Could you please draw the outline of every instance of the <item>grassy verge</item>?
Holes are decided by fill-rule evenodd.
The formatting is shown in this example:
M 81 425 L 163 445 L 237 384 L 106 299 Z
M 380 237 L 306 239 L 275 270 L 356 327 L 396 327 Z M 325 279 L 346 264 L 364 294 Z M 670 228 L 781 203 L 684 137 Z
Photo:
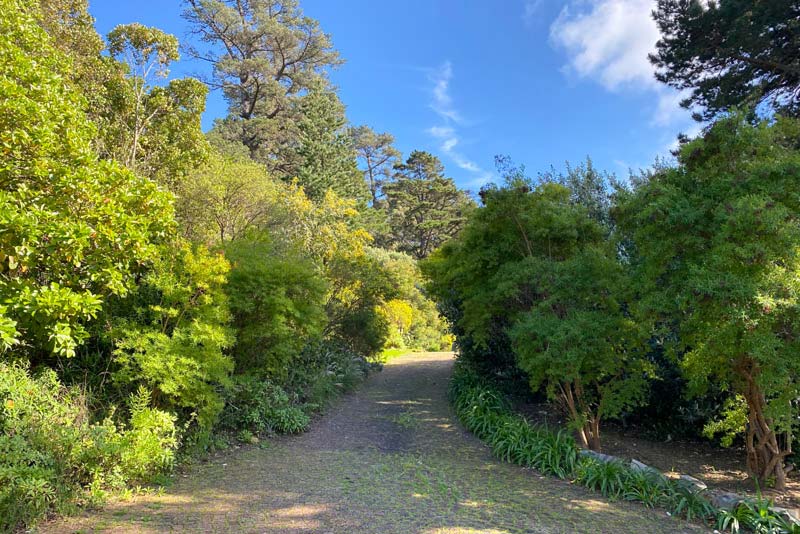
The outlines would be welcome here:
M 621 499 L 639 502 L 648 507 L 665 509 L 672 515 L 691 520 L 699 520 L 722 531 L 737 533 L 748 529 L 758 533 L 800 534 L 800 528 L 770 510 L 771 502 L 761 500 L 741 503 L 731 511 L 716 509 L 701 491 L 692 490 L 656 472 L 634 469 L 621 462 L 603 462 L 591 456 L 580 454 L 577 444 L 569 433 L 530 423 L 523 417 L 513 412 L 509 402 L 501 391 L 459 362 L 455 367 L 448 394 L 457 416 L 463 425 L 490 446 L 494 455 L 505 461 L 535 469 L 543 474 L 569 480 L 599 493 L 611 500 Z
M 411 353 L 416 352 L 420 352 L 420 349 L 398 348 L 386 348 L 378 355 L 377 360 L 382 363 L 385 363 L 394 359 L 401 356 Z

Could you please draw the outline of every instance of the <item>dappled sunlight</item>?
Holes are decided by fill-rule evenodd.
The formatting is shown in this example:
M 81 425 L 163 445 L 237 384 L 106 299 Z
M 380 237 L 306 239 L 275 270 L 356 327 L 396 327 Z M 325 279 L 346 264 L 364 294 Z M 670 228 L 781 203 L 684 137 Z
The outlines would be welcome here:
M 330 513 L 330 506 L 324 505 L 299 504 L 276 510 L 269 512 L 266 523 L 268 524 L 263 527 L 269 531 L 284 531 L 284 529 L 297 529 L 305 531 L 309 529 L 317 529 L 321 528 L 323 523 L 320 517 Z
M 447 526 L 449 527 L 444 527 L 426 530 L 421 531 L 421 534 L 511 534 L 511 531 L 491 528 L 489 529 L 478 529 L 466 527 L 454 526 Z
M 571 500 L 567 503 L 567 507 L 571 509 L 579 508 L 579 509 L 591 512 L 607 512 L 612 508 L 608 501 L 592 498 L 588 498 L 586 499 L 575 499 Z
M 447 407 L 444 387 L 447 368 L 431 373 L 426 367 L 409 361 L 408 365 L 387 370 L 369 380 L 360 392 L 346 399 L 306 434 L 282 438 L 263 449 L 252 448 L 218 454 L 208 463 L 197 465 L 164 495 L 145 495 L 112 507 L 90 520 L 76 520 L 67 531 L 92 530 L 97 526 L 124 533 L 185 532 L 336 533 L 378 532 L 390 534 L 507 534 L 532 531 L 575 532 L 574 526 L 598 522 L 606 532 L 669 532 L 640 512 L 632 513 L 625 503 L 606 503 L 569 484 L 543 477 L 537 472 L 497 461 L 484 445 L 462 433 Z M 46 529 L 42 532 L 65 532 L 65 528 Z

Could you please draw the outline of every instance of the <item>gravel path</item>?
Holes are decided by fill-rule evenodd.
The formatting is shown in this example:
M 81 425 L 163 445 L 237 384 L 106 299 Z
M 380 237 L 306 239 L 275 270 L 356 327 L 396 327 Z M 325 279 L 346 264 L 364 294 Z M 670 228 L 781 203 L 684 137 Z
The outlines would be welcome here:
M 665 513 L 622 502 L 611 503 L 587 490 L 493 459 L 486 447 L 457 424 L 444 396 L 453 361 L 451 353 L 428 353 L 398 357 L 371 378 L 354 394 L 347 396 L 303 435 L 272 440 L 266 448 L 254 447 L 231 451 L 189 469 L 163 496 L 144 496 L 113 504 L 99 512 L 41 525 L 41 532 L 193 532 L 449 534 L 456 533 L 665 533 L 700 532 L 705 530 L 667 517 Z

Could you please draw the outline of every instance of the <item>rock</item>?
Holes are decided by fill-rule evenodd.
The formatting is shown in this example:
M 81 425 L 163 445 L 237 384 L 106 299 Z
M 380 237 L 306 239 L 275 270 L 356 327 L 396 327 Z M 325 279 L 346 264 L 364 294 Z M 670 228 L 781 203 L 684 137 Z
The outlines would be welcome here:
M 796 525 L 800 525 L 800 511 L 797 509 L 789 509 L 781 507 L 774 506 L 769 508 L 770 511 L 779 516 L 788 522 Z
M 657 469 L 642 462 L 632 458 L 630 465 L 631 469 L 637 471 L 642 471 L 659 475 L 659 476 L 663 476 L 661 472 Z
M 710 493 L 709 498 L 710 502 L 717 508 L 730 511 L 734 509 L 738 504 L 744 500 L 740 495 L 734 493 L 717 491 Z
M 678 481 L 678 485 L 687 489 L 694 492 L 706 490 L 707 486 L 704 482 L 696 478 L 686 474 L 681 474 Z
M 630 466 L 632 471 L 638 471 L 644 473 L 650 480 L 659 484 L 667 484 L 667 479 L 662 472 L 657 469 L 635 459 L 633 459 Z
M 607 463 L 616 462 L 622 462 L 622 460 L 616 456 L 604 454 L 599 452 L 588 449 L 581 449 L 579 452 L 580 455 L 590 457 L 595 459 L 601 462 Z

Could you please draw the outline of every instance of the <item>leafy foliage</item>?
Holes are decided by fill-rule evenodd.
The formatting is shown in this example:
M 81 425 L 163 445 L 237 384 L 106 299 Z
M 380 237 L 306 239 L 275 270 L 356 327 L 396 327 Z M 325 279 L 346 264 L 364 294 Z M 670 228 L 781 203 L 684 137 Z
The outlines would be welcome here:
M 108 486 L 117 487 L 130 481 L 146 482 L 171 469 L 177 444 L 175 416 L 151 407 L 148 391 L 141 389 L 131 396 L 129 404 L 130 419 L 126 429 L 109 419 L 90 424 L 84 393 L 76 388 L 67 388 L 60 383 L 54 371 L 48 370 L 35 377 L 22 365 L 0 363 L 0 494 L 0 529 L 9 530 L 24 524 L 30 524 L 50 511 L 62 507 L 67 498 L 90 491 L 95 493 Z
M 300 407 L 293 405 L 287 393 L 279 386 L 266 379 L 261 379 L 251 375 L 245 375 L 236 379 L 226 403 L 222 418 L 223 425 L 233 429 L 244 429 L 257 434 L 270 432 L 287 433 L 295 433 L 303 430 L 309 425 L 309 418 Z
M 274 379 L 284 379 L 306 341 L 320 336 L 327 321 L 323 306 L 328 285 L 309 261 L 295 255 L 283 256 L 266 243 L 239 240 L 232 243 L 226 247 L 226 254 L 233 265 L 226 290 L 230 300 L 237 334 L 237 342 L 234 351 L 237 369 L 241 372 L 261 373 Z
M 136 292 L 128 301 L 121 303 L 129 312 L 118 311 L 112 333 L 116 369 L 113 375 L 114 381 L 123 388 L 143 383 L 154 392 L 154 400 L 165 407 L 185 409 L 187 413 L 195 412 L 201 428 L 210 428 L 222 407 L 222 400 L 217 390 L 226 384 L 234 362 L 223 352 L 233 344 L 227 298 L 223 290 L 229 265 L 223 257 L 211 254 L 201 247 L 194 248 L 186 244 L 178 244 L 163 255 L 141 282 Z
M 622 200 L 619 214 L 635 246 L 634 266 L 642 299 L 638 304 L 641 315 L 658 324 L 666 317 L 680 317 L 680 336 L 667 339 L 673 350 L 682 356 L 682 367 L 694 391 L 703 391 L 711 379 L 746 398 L 748 407 L 748 464 L 752 473 L 762 481 L 774 477 L 779 488 L 786 478 L 782 460 L 789 452 L 779 434 L 789 432 L 795 409 L 789 400 L 796 397 L 797 360 L 793 333 L 797 328 L 797 296 L 798 206 L 795 179 L 800 163 L 797 141 L 798 124 L 794 120 L 780 119 L 774 124 L 751 125 L 738 114 L 715 124 L 704 137 L 686 145 L 681 151 L 679 167 L 658 173 Z
M 698 106 L 703 109 L 696 113 L 696 119 L 707 120 L 738 107 L 755 107 L 762 103 L 781 114 L 796 116 L 800 110 L 800 75 L 796 51 L 800 46 L 800 6 L 790 0 L 756 1 L 721 0 L 709 2 L 697 0 L 659 0 L 654 16 L 661 32 L 661 37 L 650 59 L 657 69 L 656 78 L 680 90 L 690 90 L 690 94 L 682 103 L 683 107 Z
M 526 181 L 510 181 L 505 188 L 492 188 L 482 191 L 484 207 L 477 209 L 460 236 L 435 253 L 424 266 L 432 280 L 431 290 L 435 295 L 456 296 L 460 313 L 451 318 L 476 345 L 486 347 L 499 328 L 507 336 L 518 365 L 527 375 L 533 391 L 545 386 L 551 397 L 558 399 L 576 429 L 583 445 L 599 449 L 599 427 L 601 418 L 614 416 L 643 401 L 648 365 L 643 357 L 641 334 L 635 323 L 624 313 L 627 281 L 601 226 L 582 205 L 575 202 L 569 189 L 552 182 L 545 182 L 532 189 Z
M 135 175 L 113 163 L 99 160 L 90 148 L 94 129 L 83 113 L 83 100 L 64 82 L 65 58 L 51 47 L 28 4 L 19 0 L 5 0 L 0 13 L 0 223 L 4 231 L 0 235 L 0 300 L 6 303 L 4 330 L 7 341 L 16 339 L 33 358 L 46 358 L 46 353 L 72 357 L 79 345 L 87 339 L 86 322 L 98 315 L 104 297 L 126 294 L 133 288 L 136 275 L 159 254 L 156 244 L 172 231 L 170 198 L 148 180 Z M 9 320 L 15 322 L 13 334 Z

